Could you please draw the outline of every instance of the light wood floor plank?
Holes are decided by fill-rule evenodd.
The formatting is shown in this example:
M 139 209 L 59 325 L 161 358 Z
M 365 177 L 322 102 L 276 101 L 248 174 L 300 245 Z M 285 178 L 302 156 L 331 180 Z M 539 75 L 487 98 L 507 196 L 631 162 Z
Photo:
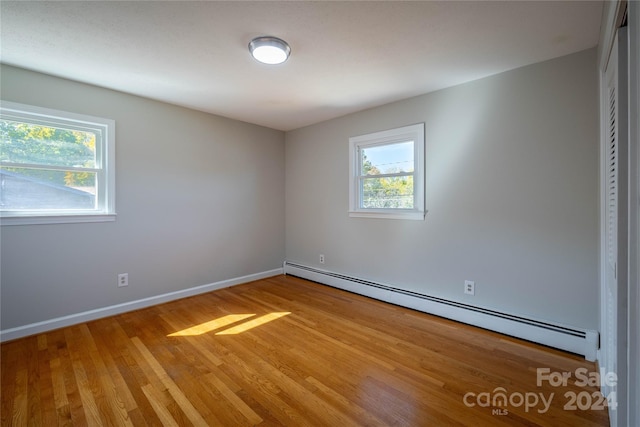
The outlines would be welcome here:
M 369 426 L 378 426 L 383 427 L 387 425 L 387 424 L 375 417 L 369 412 L 354 403 L 346 397 L 327 386 L 315 378 L 311 377 L 307 377 L 306 380 L 311 384 L 318 389 L 317 394 L 325 396 L 328 401 L 331 402 L 345 412 L 353 414 L 354 418 L 358 420 L 362 423 Z
M 589 427 L 608 426 L 608 413 L 604 410 L 566 410 L 565 393 L 598 395 L 598 388 L 577 386 L 573 377 L 566 386 L 536 385 L 536 369 L 547 368 L 552 372 L 574 372 L 581 367 L 595 373 L 597 367 L 581 357 L 288 276 L 278 276 L 5 343 L 1 347 L 1 389 L 0 418 L 2 426 L 235 426 L 493 426 L 564 426 Z M 480 406 L 477 396 L 481 393 L 488 395 L 502 389 L 509 395 L 535 393 L 554 397 L 547 411 L 512 404 L 505 407 Z M 469 392 L 477 398 L 468 405 Z
M 204 419 L 184 394 L 177 386 L 147 348 L 138 337 L 135 337 L 131 340 L 138 350 L 143 356 L 148 364 L 174 399 L 194 425 L 208 425 Z
M 81 398 L 72 364 L 72 357 L 66 344 L 66 334 L 69 328 L 63 330 L 65 345 L 58 348 L 58 352 L 61 363 L 61 367 L 64 377 L 65 389 L 67 393 L 67 398 L 69 402 L 68 409 L 69 418 L 72 425 L 88 425 L 83 407 Z M 59 415 L 61 414 L 59 410 Z
M 20 369 L 16 374 L 15 400 L 13 407 L 12 425 L 17 426 L 26 426 L 28 417 L 28 374 L 26 369 Z
M 87 341 L 87 336 L 83 333 L 87 326 L 86 324 L 80 324 L 65 331 L 66 338 L 71 356 L 72 365 L 81 399 L 83 409 L 89 425 L 95 426 L 110 425 L 116 421 L 112 418 L 110 407 L 100 380 L 99 374 L 91 358 L 90 352 L 86 350 L 91 346 Z
M 231 389 L 227 387 L 225 383 L 215 375 L 210 373 L 204 376 L 205 380 L 212 384 L 242 415 L 246 417 L 247 421 L 253 425 L 257 425 L 264 420 L 255 412 L 235 393 Z
M 142 387 L 143 392 L 151 404 L 151 405 L 158 416 L 163 426 L 168 427 L 178 426 L 178 424 L 173 418 L 168 410 L 162 402 L 162 398 L 152 385 L 148 384 Z
M 109 318 L 105 321 L 93 322 L 91 332 L 87 329 L 86 333 L 90 334 L 91 345 L 90 350 L 93 362 L 99 370 L 104 387 L 109 390 L 109 396 L 111 401 L 115 405 L 118 418 L 127 419 L 126 413 L 137 409 L 137 404 L 116 364 L 113 360 L 111 355 L 110 348 L 113 344 L 113 341 L 105 342 L 103 338 L 113 336 L 117 327 Z

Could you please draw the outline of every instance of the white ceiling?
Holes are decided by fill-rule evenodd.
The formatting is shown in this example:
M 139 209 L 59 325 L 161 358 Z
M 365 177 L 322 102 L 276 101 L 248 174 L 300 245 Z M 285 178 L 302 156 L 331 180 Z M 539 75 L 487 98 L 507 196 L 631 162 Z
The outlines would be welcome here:
M 0 60 L 4 63 L 138 95 L 277 129 L 289 130 L 379 105 L 463 83 L 500 72 L 597 46 L 602 8 L 602 1 L 537 1 L 459 2 L 455 1 L 375 2 L 282 1 L 278 2 L 156 1 L 14 2 L 0 1 Z M 249 41 L 260 34 L 284 38 L 292 47 L 292 55 L 286 63 L 271 67 L 252 60 L 247 48 Z

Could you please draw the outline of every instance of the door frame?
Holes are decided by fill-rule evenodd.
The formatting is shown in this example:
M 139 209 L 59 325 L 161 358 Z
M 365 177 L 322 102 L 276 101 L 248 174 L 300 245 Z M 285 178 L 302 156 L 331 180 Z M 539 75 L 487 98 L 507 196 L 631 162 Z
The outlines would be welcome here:
M 625 10 L 627 10 L 628 52 L 628 75 L 626 91 L 628 98 L 628 122 L 626 130 L 627 142 L 627 160 L 625 164 L 627 168 L 626 192 L 618 195 L 625 198 L 626 204 L 624 213 L 627 219 L 626 244 L 621 253 L 624 257 L 626 283 L 624 285 L 626 292 L 623 298 L 619 298 L 618 310 L 624 316 L 618 320 L 625 323 L 626 336 L 618 345 L 617 351 L 625 356 L 624 372 L 620 372 L 617 388 L 621 392 L 618 400 L 619 408 L 610 420 L 611 426 L 640 425 L 640 405 L 631 403 L 640 401 L 640 368 L 636 362 L 640 357 L 640 230 L 640 1 L 631 1 L 619 0 L 604 3 L 598 52 L 601 136 L 600 187 L 600 301 L 600 310 L 601 344 L 606 343 L 605 321 L 607 313 L 606 301 L 604 297 L 605 287 L 606 260 L 605 231 L 605 205 L 606 193 L 604 185 L 604 177 L 606 170 L 604 165 L 606 140 L 605 133 L 608 110 L 604 101 L 606 88 L 605 71 L 617 29 L 622 25 Z M 598 362 L 604 369 L 603 348 L 598 353 Z

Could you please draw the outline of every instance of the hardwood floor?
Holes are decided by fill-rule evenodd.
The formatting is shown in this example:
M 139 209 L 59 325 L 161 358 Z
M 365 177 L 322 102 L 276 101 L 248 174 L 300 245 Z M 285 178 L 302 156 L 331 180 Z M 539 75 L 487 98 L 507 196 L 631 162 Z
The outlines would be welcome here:
M 3 426 L 107 425 L 224 426 L 341 426 L 360 425 L 383 426 L 608 426 L 607 409 L 579 410 L 597 404 L 597 387 L 576 385 L 576 369 L 596 370 L 595 366 L 576 356 L 348 293 L 289 276 L 279 276 L 5 343 L 1 347 L 1 418 Z M 572 373 L 567 386 L 554 387 L 546 380 L 537 386 L 537 368 L 548 368 L 550 373 Z

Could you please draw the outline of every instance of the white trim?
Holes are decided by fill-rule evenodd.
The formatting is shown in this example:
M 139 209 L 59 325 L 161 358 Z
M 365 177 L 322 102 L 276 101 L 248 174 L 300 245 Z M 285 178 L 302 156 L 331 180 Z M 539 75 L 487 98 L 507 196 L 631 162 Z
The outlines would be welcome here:
M 479 327 L 582 355 L 589 361 L 595 361 L 599 337 L 598 331 L 561 324 L 554 322 L 501 312 L 494 309 L 461 303 L 402 290 L 386 284 L 376 283 L 363 279 L 349 276 L 296 263 L 285 262 L 284 273 L 292 275 L 383 301 Z
M 608 62 L 614 41 L 616 32 L 620 25 L 623 17 L 624 7 L 627 2 L 624 0 L 616 0 L 612 1 L 605 1 L 603 7 L 600 36 L 598 46 L 598 62 L 602 71 Z
M 633 1 L 628 3 L 629 51 L 629 122 L 630 128 L 629 141 L 630 145 L 629 150 L 629 229 L 628 318 L 628 391 L 627 396 L 629 402 L 640 402 L 640 367 L 637 362 L 640 358 L 640 123 L 638 119 L 640 115 L 640 2 Z M 629 425 L 640 426 L 640 405 L 632 404 L 628 406 L 629 411 L 627 420 Z
M 283 268 L 279 268 L 262 272 L 203 285 L 128 302 L 60 317 L 0 331 L 0 343 L 64 327 L 123 313 L 148 307 L 204 293 L 283 274 Z
M 425 204 L 425 123 L 419 123 L 406 126 L 353 137 L 349 137 L 349 217 L 396 219 L 424 220 L 426 211 Z M 361 200 L 359 174 L 361 168 L 359 152 L 360 148 L 406 142 L 413 141 L 414 149 L 414 169 L 413 173 L 414 191 L 414 209 L 372 209 L 359 207 Z
M 422 212 L 414 212 L 416 211 L 404 212 L 395 210 L 385 211 L 382 210 L 378 211 L 371 210 L 366 212 L 362 211 L 349 212 L 349 217 L 374 218 L 393 219 L 416 220 L 425 220 L 426 211 Z
M 0 225 L 4 226 L 19 225 L 59 224 L 64 223 L 81 223 L 104 222 L 112 222 L 116 220 L 117 214 L 86 214 L 79 214 L 59 215 L 60 214 L 46 215 L 20 216 L 4 216 L 0 217 Z
M 26 112 L 33 116 L 37 116 L 48 121 L 52 119 L 62 119 L 61 123 L 76 122 L 81 129 L 86 127 L 82 125 L 97 123 L 106 124 L 114 123 L 114 120 L 100 117 L 48 108 L 2 100 L 0 100 L 0 106 L 2 109 L 19 113 Z

